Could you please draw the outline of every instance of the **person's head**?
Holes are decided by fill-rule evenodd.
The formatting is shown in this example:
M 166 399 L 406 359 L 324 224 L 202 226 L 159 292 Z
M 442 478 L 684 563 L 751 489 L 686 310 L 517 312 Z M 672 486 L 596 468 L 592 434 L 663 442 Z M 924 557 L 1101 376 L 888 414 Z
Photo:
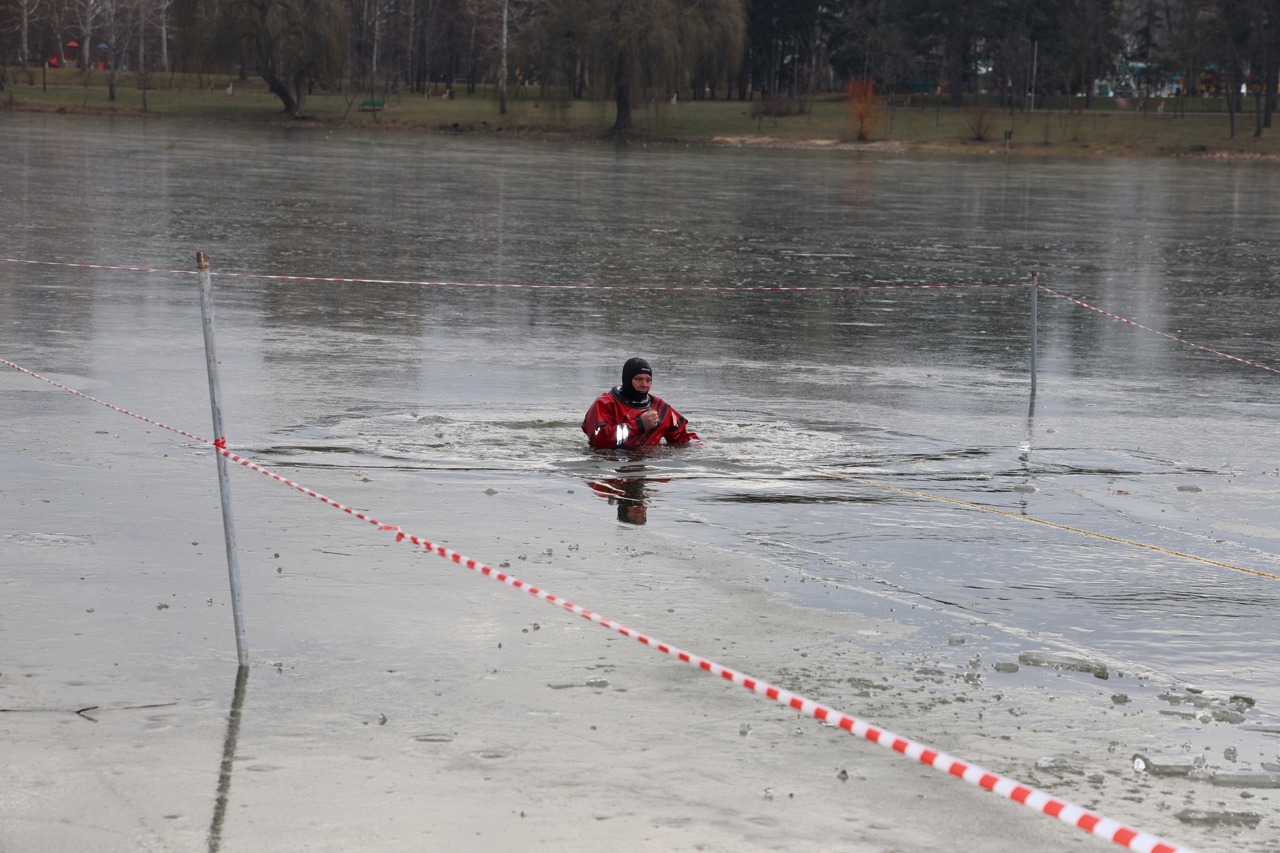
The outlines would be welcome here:
M 622 390 L 624 395 L 638 399 L 644 398 L 648 395 L 652 382 L 652 370 L 649 364 L 645 359 L 638 357 L 633 357 L 625 361 L 622 372 Z
M 644 525 L 647 521 L 647 508 L 645 504 L 622 500 L 617 503 L 617 516 L 619 521 L 624 523 L 636 525 Z
M 646 501 L 648 496 L 644 478 L 622 479 L 617 486 L 621 492 L 617 499 L 617 508 L 618 520 L 629 524 L 644 525 L 647 521 L 647 508 Z

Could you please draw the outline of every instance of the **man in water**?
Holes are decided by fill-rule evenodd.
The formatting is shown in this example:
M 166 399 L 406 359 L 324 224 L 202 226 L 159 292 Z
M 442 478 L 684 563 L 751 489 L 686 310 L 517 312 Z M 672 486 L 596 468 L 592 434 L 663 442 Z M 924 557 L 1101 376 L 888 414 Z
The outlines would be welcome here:
M 621 384 L 600 395 L 587 412 L 582 427 L 591 447 L 603 449 L 634 449 L 657 445 L 664 439 L 669 444 L 703 443 L 697 434 L 688 428 L 688 421 L 664 400 L 649 393 L 652 383 L 652 370 L 646 359 L 634 357 L 627 360 L 623 367 Z

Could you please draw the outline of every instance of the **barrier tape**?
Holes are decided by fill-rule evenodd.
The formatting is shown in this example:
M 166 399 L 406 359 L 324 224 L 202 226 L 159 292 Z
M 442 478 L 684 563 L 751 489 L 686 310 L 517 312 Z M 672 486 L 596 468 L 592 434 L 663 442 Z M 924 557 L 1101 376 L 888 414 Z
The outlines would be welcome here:
M 1274 580 L 1280 581 L 1280 575 L 1223 562 L 1142 542 L 1101 533 L 979 504 L 860 477 L 818 468 L 808 468 L 813 472 L 829 478 L 846 480 L 902 493 L 929 500 L 942 502 L 1038 524 L 1057 529 L 1150 550 L 1168 555 L 1197 561 L 1211 565 Z
M 811 286 L 767 285 L 715 286 L 675 285 L 568 285 L 517 283 L 468 283 L 437 280 L 406 280 L 288 275 L 223 271 L 208 274 L 229 278 L 247 278 L 282 281 L 391 285 L 433 287 L 524 289 L 545 290 L 609 290 L 634 291 L 638 290 L 692 292 L 803 292 L 807 291 L 840 292 L 883 290 L 930 290 L 980 288 L 1015 288 L 1028 286 L 1028 283 L 921 284 L 819 285 Z M 197 270 L 137 267 L 8 258 L 0 257 L 0 262 L 82 269 L 185 275 L 197 275 Z
M 154 420 L 99 399 L 73 388 L 50 379 L 5 359 L 0 358 L 0 364 L 39 380 L 79 397 L 93 402 L 120 413 L 160 428 L 206 444 L 213 444 L 207 439 L 202 437 Z
M 227 449 L 225 435 L 213 442 L 96 399 L 1 358 L 1 364 L 121 413 L 209 445 L 230 460 L 393 535 L 397 543 L 407 542 L 481 575 L 528 594 L 646 646 L 815 719 L 917 761 L 925 765 L 1085 831 L 1141 853 L 1191 853 L 1195 851 L 1125 825 L 1037 789 L 853 717 L 832 708 L 651 637 L 430 540 L 403 531 L 399 526 L 383 523 L 372 516 L 320 494 Z
M 446 281 L 382 279 L 269 274 L 237 272 L 208 272 L 213 276 L 284 281 L 389 285 L 431 287 L 526 289 L 537 290 L 576 290 L 702 292 L 851 292 L 885 290 L 935 290 L 981 288 L 1023 288 L 1029 283 L 979 283 L 954 285 L 934 284 L 819 285 L 813 286 L 765 285 L 720 286 L 634 285 L 565 285 L 514 283 L 469 283 Z M 1037 283 L 1039 290 L 1124 323 L 1201 350 L 1239 363 L 1277 373 L 1280 369 L 1242 358 L 1148 327 Z M 0 257 L 0 263 L 8 263 L 83 269 L 181 275 L 195 275 L 197 270 L 94 264 Z
M 1107 311 L 1084 301 L 1053 290 L 1043 285 L 1037 285 L 1039 289 L 1053 296 L 1065 300 L 1123 323 L 1158 335 L 1177 342 L 1245 365 L 1262 369 L 1274 373 L 1280 373 L 1280 369 L 1213 349 L 1207 346 L 1190 341 L 1165 332 L 1154 329 L 1124 317 Z

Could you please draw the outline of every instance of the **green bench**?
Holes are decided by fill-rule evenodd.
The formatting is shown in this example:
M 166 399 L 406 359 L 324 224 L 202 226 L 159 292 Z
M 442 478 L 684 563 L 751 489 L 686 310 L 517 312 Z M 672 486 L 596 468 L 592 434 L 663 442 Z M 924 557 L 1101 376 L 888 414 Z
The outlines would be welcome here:
M 385 100 L 369 98 L 362 101 L 357 109 L 362 112 L 377 112 L 385 109 Z

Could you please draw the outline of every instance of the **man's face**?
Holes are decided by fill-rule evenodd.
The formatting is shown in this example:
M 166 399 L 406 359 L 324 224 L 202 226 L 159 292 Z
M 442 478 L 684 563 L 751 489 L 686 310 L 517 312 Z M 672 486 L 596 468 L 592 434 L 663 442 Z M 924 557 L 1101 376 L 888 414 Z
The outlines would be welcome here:
M 652 384 L 652 377 L 648 374 L 639 374 L 632 378 L 632 385 L 635 391 L 642 395 L 648 395 Z

